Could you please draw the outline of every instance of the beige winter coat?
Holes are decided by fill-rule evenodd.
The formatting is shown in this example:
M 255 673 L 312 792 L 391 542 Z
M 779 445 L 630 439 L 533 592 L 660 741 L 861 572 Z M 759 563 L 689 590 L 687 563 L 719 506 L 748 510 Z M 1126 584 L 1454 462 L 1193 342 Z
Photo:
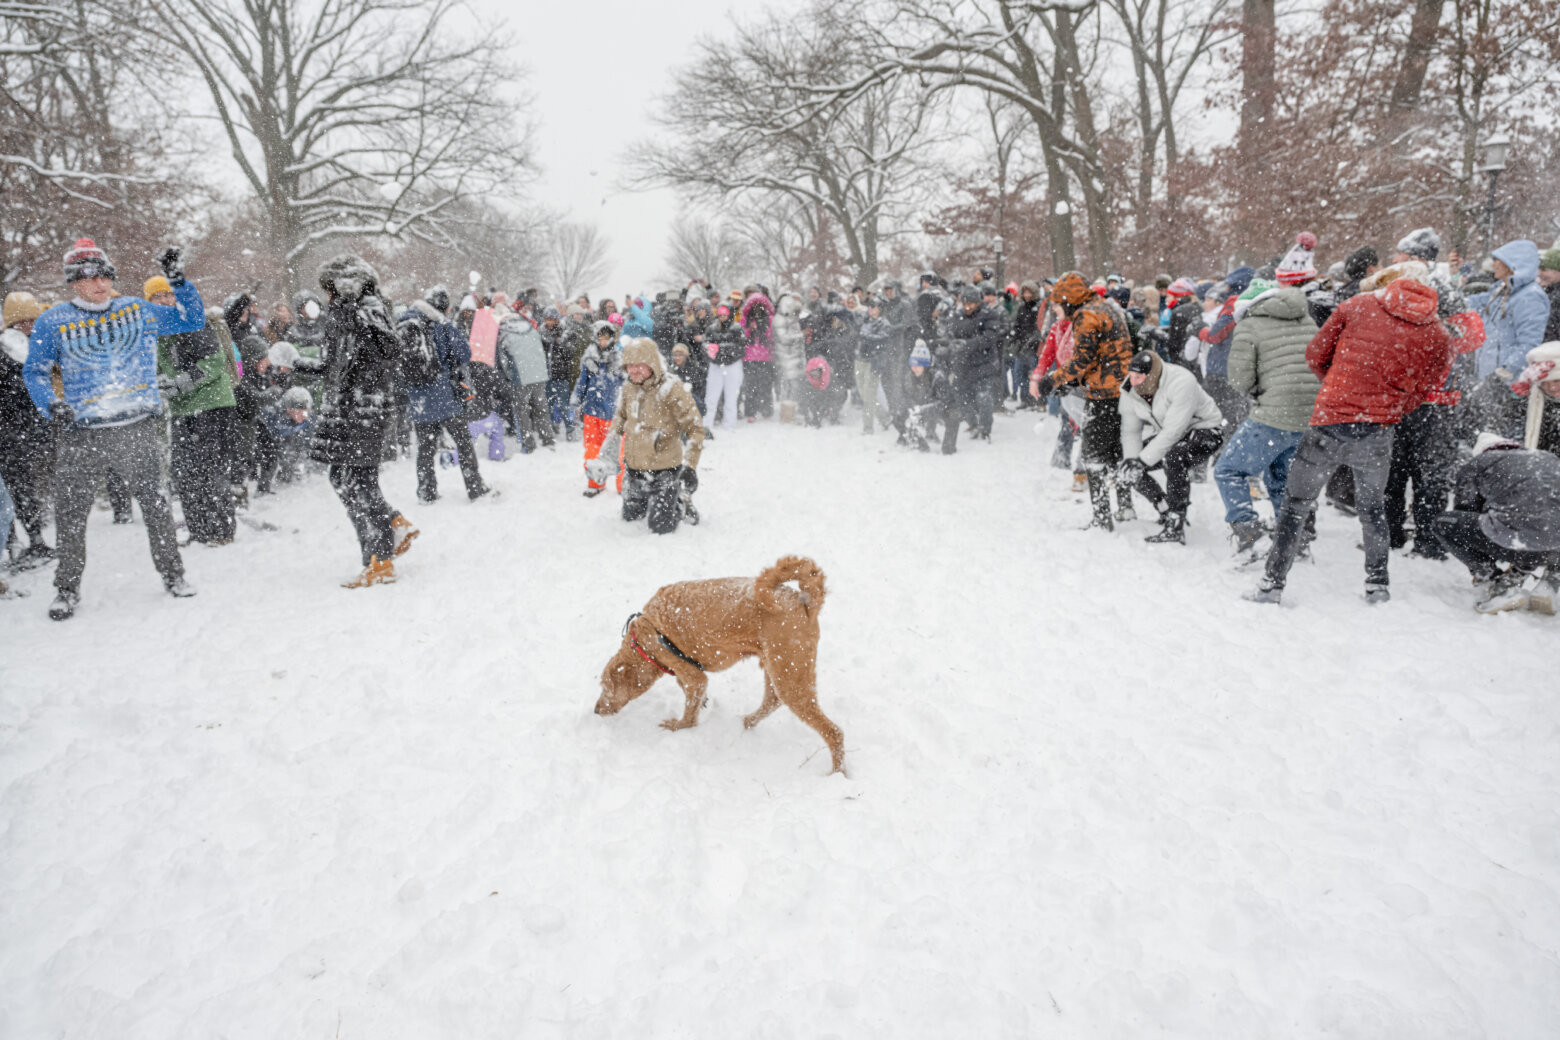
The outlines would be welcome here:
M 661 355 L 653 340 L 646 338 L 630 338 L 625 341 L 622 362 L 625 368 L 639 363 L 650 366 L 653 374 L 642 384 L 625 381 L 616 412 L 606 436 L 609 445 L 620 432 L 625 438 L 625 464 L 631 470 L 661 470 L 686 465 L 691 469 L 697 469 L 704 438 L 704 426 L 692 395 L 681 381 L 666 375 Z M 682 434 L 688 437 L 685 459 Z

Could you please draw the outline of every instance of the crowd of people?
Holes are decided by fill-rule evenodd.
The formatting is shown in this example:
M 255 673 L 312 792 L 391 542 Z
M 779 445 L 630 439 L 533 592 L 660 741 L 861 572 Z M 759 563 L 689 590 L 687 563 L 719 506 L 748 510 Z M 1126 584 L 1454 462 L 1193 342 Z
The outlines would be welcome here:
M 1264 265 L 1241 265 L 1216 278 L 1162 276 L 1138 286 L 1116 274 L 1091 282 L 1078 273 L 1002 286 L 990 267 L 952 276 L 922 273 L 913 294 L 894 278 L 841 290 L 772 291 L 757 282 L 722 293 L 703 280 L 650 296 L 546 302 L 537 290 L 454 293 L 436 284 L 409 301 L 391 301 L 371 265 L 348 253 L 321 266 L 317 285 L 267 310 L 247 292 L 209 308 L 171 247 L 136 296 L 119 292 L 115 267 L 92 239 L 78 239 L 62 261 L 68 299 L 46 308 L 27 291 L 6 296 L 0 356 L 0 521 L 12 570 L 55 563 L 53 619 L 74 616 L 85 562 L 86 521 L 100 492 L 123 523 L 139 501 L 155 564 L 170 595 L 194 595 L 183 573 L 180 538 L 219 547 L 232 541 L 249 499 L 324 469 L 358 536 L 362 567 L 347 587 L 385 584 L 420 531 L 383 494 L 378 468 L 402 452 L 415 457 L 417 500 L 437 500 L 440 462 L 458 467 L 469 500 L 496 498 L 482 477 L 477 441 L 492 461 L 580 442 L 586 497 L 616 491 L 623 516 L 664 535 L 699 519 L 693 501 L 704 443 L 760 420 L 831 426 L 859 407 L 863 435 L 891 430 L 906 449 L 955 455 L 960 433 L 989 442 L 997 413 L 1041 409 L 1061 417 L 1052 464 L 1069 470 L 1100 531 L 1135 518 L 1135 491 L 1160 521 L 1149 543 L 1185 544 L 1193 484 L 1213 476 L 1234 552 L 1266 561 L 1253 601 L 1278 603 L 1295 559 L 1312 551 L 1319 499 L 1360 517 L 1367 602 L 1388 600 L 1390 550 L 1463 562 L 1480 588 L 1479 610 L 1552 609 L 1560 565 L 1560 404 L 1560 322 L 1560 249 L 1510 241 L 1480 267 L 1446 256 L 1433 229 L 1418 229 L 1384 255 L 1364 245 L 1321 273 L 1315 237 L 1304 232 Z M 52 503 L 56 546 L 46 544 L 44 524 Z

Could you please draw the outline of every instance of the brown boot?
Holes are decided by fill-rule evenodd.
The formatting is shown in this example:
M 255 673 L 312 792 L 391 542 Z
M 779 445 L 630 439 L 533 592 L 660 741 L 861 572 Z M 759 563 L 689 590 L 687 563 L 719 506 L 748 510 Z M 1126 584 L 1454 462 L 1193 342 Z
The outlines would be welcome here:
M 397 512 L 392 519 L 392 529 L 395 536 L 394 556 L 400 556 L 407 552 L 411 546 L 412 541 L 420 534 L 420 530 L 409 520 Z
M 360 575 L 348 581 L 341 583 L 343 588 L 359 588 L 373 585 L 395 583 L 396 577 L 392 560 L 382 560 L 376 556 L 371 556 L 369 564 Z

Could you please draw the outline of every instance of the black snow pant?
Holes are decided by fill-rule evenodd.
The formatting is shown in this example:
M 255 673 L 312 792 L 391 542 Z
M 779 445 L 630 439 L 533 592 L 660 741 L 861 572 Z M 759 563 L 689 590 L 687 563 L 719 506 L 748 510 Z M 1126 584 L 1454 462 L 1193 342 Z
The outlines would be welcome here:
M 1505 563 L 1515 570 L 1527 572 L 1544 565 L 1555 566 L 1560 563 L 1560 552 L 1539 552 L 1515 550 L 1502 546 L 1489 538 L 1480 525 L 1482 513 L 1468 510 L 1452 510 L 1438 515 L 1429 528 L 1444 547 L 1466 565 L 1474 578 L 1480 580 L 1491 578 L 1496 574 L 1499 564 Z
M 129 481 L 111 464 L 104 474 L 104 482 L 107 496 L 110 502 L 115 523 L 131 523 L 133 519 L 133 493 Z
M 546 397 L 546 382 L 537 382 L 514 388 L 513 392 L 515 420 L 523 453 L 536 451 L 538 436 L 543 446 L 554 446 L 556 433 L 552 422 Z
M 681 489 L 680 466 L 654 471 L 627 469 L 622 495 L 622 516 L 625 521 L 633 522 L 648 516 L 648 527 L 658 535 L 676 531 L 681 519 L 679 497 Z
M 441 428 L 449 433 L 454 443 L 468 498 L 476 499 L 486 490 L 479 472 L 475 449 L 468 425 L 462 419 L 457 418 L 439 422 L 414 424 L 417 443 L 416 465 L 418 498 L 423 501 L 434 501 L 438 496 L 436 469 L 435 465 Z
M 1417 551 L 1439 555 L 1439 545 L 1431 535 L 1431 524 L 1447 508 L 1456 456 L 1452 406 L 1424 404 L 1403 418 L 1394 437 L 1390 474 L 1386 490 L 1386 510 L 1392 546 L 1399 549 L 1407 543 L 1405 524 L 1409 511 L 1407 492 L 1411 481 L 1413 486 L 1412 514 L 1415 522 Z
M 392 521 L 395 512 L 384 497 L 379 484 L 378 466 L 331 465 L 329 469 L 329 478 L 333 488 L 346 508 L 358 538 L 363 566 L 369 566 L 371 556 L 385 561 L 393 556 L 394 536 Z
M 1344 465 L 1352 469 L 1358 513 L 1364 535 L 1366 584 L 1388 585 L 1389 538 L 1384 497 L 1390 466 L 1395 426 L 1364 423 L 1351 423 L 1312 427 L 1302 439 L 1289 473 L 1282 509 L 1266 564 L 1266 578 L 1273 586 L 1282 588 L 1299 549 L 1303 529 L 1314 509 L 1318 497 L 1337 468 Z
M 760 415 L 767 418 L 773 416 L 774 398 L 774 363 L 770 361 L 745 361 L 743 382 L 739 397 L 742 415 L 751 418 Z
M 43 546 L 43 527 L 46 509 L 45 492 L 48 462 L 53 450 L 47 447 L 39 434 L 33 443 L 25 440 L 8 441 L 0 445 L 0 480 L 7 486 L 14 504 L 16 515 L 32 546 Z M 0 556 L 4 553 L 11 531 L 6 531 L 0 537 Z
M 1108 526 L 1110 521 L 1109 474 L 1122 462 L 1121 429 L 1118 398 L 1100 400 L 1088 399 L 1085 403 L 1084 419 L 1081 428 L 1080 464 L 1087 476 L 1089 493 L 1094 521 L 1101 526 Z M 1118 504 L 1124 507 L 1130 504 L 1130 488 L 1123 485 L 1117 488 Z
M 1158 511 L 1172 513 L 1184 518 L 1190 503 L 1190 474 L 1220 450 L 1224 442 L 1224 433 L 1221 429 L 1194 429 L 1168 450 L 1161 464 L 1154 464 L 1149 470 L 1163 468 L 1166 476 L 1166 487 L 1163 491 L 1149 472 L 1145 472 L 1134 487 L 1150 501 Z
M 86 560 L 86 527 L 99 483 L 114 470 L 141 504 L 153 562 L 166 585 L 184 576 L 163 471 L 163 443 L 153 420 L 143 419 L 125 426 L 65 429 L 59 433 L 56 480 L 57 567 L 53 583 L 58 591 L 77 593 Z
M 230 440 L 227 431 L 234 409 L 229 407 L 212 409 L 189 416 L 173 418 L 171 425 L 171 473 L 191 539 L 205 543 L 232 540 L 235 528 L 235 508 L 229 481 L 231 462 L 226 453 Z
M 960 410 L 972 430 L 972 436 L 989 438 L 992 430 L 995 401 L 995 381 L 988 370 L 974 370 L 966 375 L 961 375 L 956 386 L 956 399 Z

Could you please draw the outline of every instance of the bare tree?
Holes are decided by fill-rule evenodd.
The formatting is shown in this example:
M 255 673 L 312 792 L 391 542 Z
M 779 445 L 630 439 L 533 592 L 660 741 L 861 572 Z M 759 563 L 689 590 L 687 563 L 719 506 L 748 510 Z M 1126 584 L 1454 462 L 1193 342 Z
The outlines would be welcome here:
M 855 15 L 819 1 L 800 16 L 771 14 L 737 27 L 734 40 L 700 42 L 691 63 L 678 75 L 664 126 L 675 145 L 642 144 L 633 151 L 641 185 L 675 185 L 696 198 L 783 199 L 820 209 L 831 216 L 858 277 L 865 283 L 877 277 L 879 247 L 884 238 L 908 228 L 920 185 L 919 149 L 933 147 L 927 137 L 936 111 L 931 93 L 912 80 L 882 80 L 853 92 L 849 104 L 815 105 L 802 117 L 777 119 L 776 110 L 794 110 L 815 99 L 810 85 L 854 78 L 866 70 Z
M 705 280 L 718 289 L 729 287 L 757 276 L 757 262 L 748 239 L 734 229 L 730 221 L 713 222 L 685 210 L 674 222 L 668 242 L 665 264 L 674 283 L 685 283 L 692 280 Z
M 512 190 L 529 167 L 529 134 L 503 100 L 515 83 L 503 33 L 471 33 L 451 28 L 467 22 L 455 0 L 151 0 L 208 90 L 235 162 L 255 196 L 264 203 L 274 251 L 294 268 L 311 249 L 342 237 L 409 236 L 449 247 L 457 241 L 448 217 L 459 202 Z
M 134 27 L 131 8 L 118 0 L 89 4 L 52 0 L 0 1 L 0 291 L 25 278 L 34 288 L 59 281 L 58 259 L 69 240 L 86 233 L 124 257 L 150 256 L 151 243 L 170 232 L 170 225 L 188 216 L 189 185 L 166 161 L 169 120 L 142 76 L 155 80 L 169 71 L 168 49 Z
M 601 287 L 612 267 L 608 259 L 610 243 L 594 224 L 571 222 L 559 222 L 552 230 L 547 247 L 547 272 L 561 299 L 572 299 L 581 292 Z

